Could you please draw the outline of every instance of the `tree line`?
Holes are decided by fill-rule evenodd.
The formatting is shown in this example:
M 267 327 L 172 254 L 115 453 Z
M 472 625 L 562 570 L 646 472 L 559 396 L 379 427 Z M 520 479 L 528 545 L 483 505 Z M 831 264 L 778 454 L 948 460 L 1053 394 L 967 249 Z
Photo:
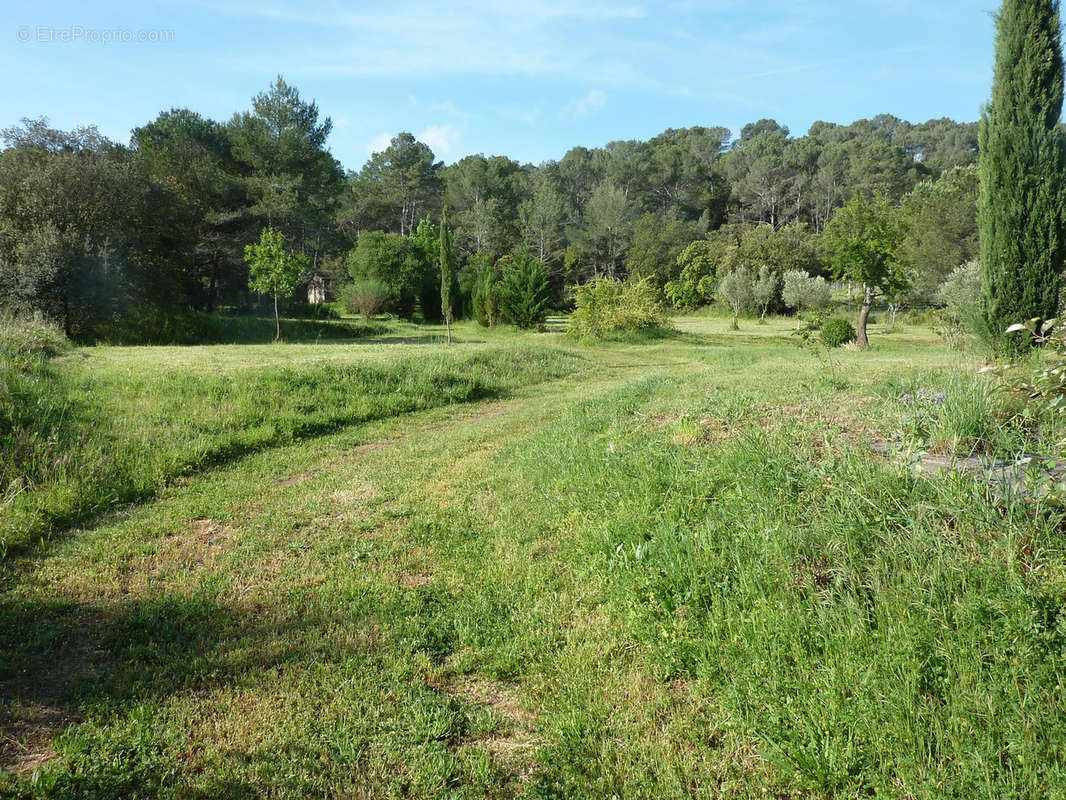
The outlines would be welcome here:
M 951 269 L 976 256 L 977 124 L 940 119 L 914 125 L 887 114 L 846 125 L 818 122 L 801 138 L 771 119 L 746 125 L 735 138 L 726 127 L 672 128 L 647 141 L 615 141 L 601 148 L 572 147 L 561 159 L 531 166 L 504 156 L 471 155 L 447 166 L 410 133 L 401 133 L 357 171 L 345 171 L 328 149 L 331 121 L 280 77 L 246 109 L 221 123 L 187 109 L 168 110 L 133 131 L 126 145 L 106 140 L 92 127 L 60 132 L 38 118 L 4 130 L 0 164 L 0 304 L 15 311 L 39 311 L 62 322 L 69 336 L 91 337 L 133 319 L 149 321 L 194 312 L 257 308 L 263 301 L 250 285 L 246 247 L 273 230 L 303 269 L 302 280 L 322 276 L 337 295 L 375 285 L 382 309 L 407 317 L 441 320 L 440 219 L 446 208 L 457 273 L 451 306 L 488 324 L 505 317 L 503 305 L 566 305 L 567 288 L 601 276 L 646 278 L 679 308 L 712 299 L 718 278 L 738 268 L 774 273 L 776 290 L 761 310 L 786 308 L 781 292 L 786 271 L 828 275 L 833 261 L 822 242 L 840 208 L 856 197 L 887 203 L 900 218 L 899 263 L 908 269 L 907 300 L 928 303 Z M 522 283 L 536 287 L 516 302 L 514 294 Z

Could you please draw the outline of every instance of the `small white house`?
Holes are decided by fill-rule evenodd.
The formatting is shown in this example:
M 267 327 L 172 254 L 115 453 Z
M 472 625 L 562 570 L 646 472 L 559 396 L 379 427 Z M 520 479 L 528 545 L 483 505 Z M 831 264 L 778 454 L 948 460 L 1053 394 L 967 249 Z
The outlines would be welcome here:
M 321 275 L 314 275 L 308 282 L 307 288 L 308 290 L 308 303 L 313 304 L 322 304 L 327 302 L 327 296 L 325 280 Z

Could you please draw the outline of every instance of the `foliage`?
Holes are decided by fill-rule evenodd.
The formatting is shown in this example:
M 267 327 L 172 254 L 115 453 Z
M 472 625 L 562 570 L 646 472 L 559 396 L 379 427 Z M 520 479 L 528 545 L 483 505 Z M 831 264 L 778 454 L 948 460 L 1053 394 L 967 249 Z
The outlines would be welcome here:
M 148 219 L 151 208 L 126 153 L 99 135 L 95 128 L 81 128 L 68 133 L 49 128 L 46 119 L 24 120 L 21 126 L 2 131 L 7 148 L 0 152 L 0 309 L 19 314 L 39 313 L 61 322 L 67 336 L 87 335 L 95 324 L 125 310 L 138 300 L 167 294 L 171 284 L 169 273 L 154 274 L 155 261 L 147 256 L 159 247 L 157 221 Z
M 1006 329 L 1005 334 L 1023 342 L 1014 349 L 1019 350 L 1024 346 L 1031 345 L 1041 348 L 1040 359 L 1036 362 L 1037 368 L 1029 375 L 1020 372 L 1000 369 L 1000 373 L 1004 375 L 1013 389 L 1026 396 L 1031 406 L 1059 415 L 1066 415 L 1066 319 L 1055 317 L 1049 319 L 1033 318 L 1024 323 L 1014 323 Z
M 774 269 L 768 265 L 762 265 L 752 286 L 752 294 L 754 302 L 760 311 L 760 316 L 765 317 L 770 307 L 778 297 L 782 283 L 782 279 Z
M 383 229 L 405 236 L 414 231 L 417 220 L 439 208 L 440 176 L 442 164 L 436 161 L 431 149 L 408 132 L 400 132 L 383 151 L 373 153 L 360 172 L 349 177 L 349 190 L 345 195 L 340 213 L 343 224 L 358 235 L 366 230 Z
M 782 299 L 787 307 L 797 310 L 822 308 L 828 305 L 831 299 L 831 288 L 822 276 L 813 277 L 800 270 L 788 270 L 783 277 Z
M 746 267 L 740 267 L 728 273 L 719 281 L 717 292 L 717 297 L 732 310 L 732 318 L 731 329 L 738 330 L 738 316 L 753 303 L 754 298 L 752 276 Z
M 264 228 L 257 243 L 245 245 L 245 259 L 249 267 L 249 288 L 262 294 L 267 294 L 273 297 L 276 326 L 276 340 L 281 337 L 279 306 L 279 298 L 288 297 L 297 289 L 301 278 L 306 271 L 306 259 L 290 254 L 285 246 L 284 238 L 281 232 L 272 228 Z
M 250 315 L 212 314 L 204 312 L 187 312 L 179 314 L 168 314 L 153 308 L 144 308 L 126 315 L 110 323 L 96 326 L 91 343 L 114 345 L 189 345 L 212 344 L 259 344 L 275 340 L 277 329 L 276 319 Z M 381 332 L 380 327 L 326 318 L 302 319 L 283 317 L 285 321 L 284 340 L 292 342 L 309 342 L 354 339 Z
M 850 320 L 843 317 L 832 317 L 824 322 L 821 326 L 820 339 L 827 347 L 836 348 L 856 340 L 856 331 Z
M 663 215 L 648 213 L 639 218 L 634 225 L 633 238 L 626 259 L 626 274 L 637 279 L 648 277 L 660 288 L 676 279 L 679 273 L 679 255 L 694 241 L 706 234 L 707 230 L 701 230 L 698 222 L 692 223 Z
M 342 292 L 342 301 L 349 312 L 361 315 L 367 322 L 384 309 L 389 297 L 389 288 L 382 282 L 375 279 L 363 279 L 345 286 Z
M 718 265 L 723 253 L 723 242 L 717 238 L 710 240 L 697 240 L 684 249 L 678 256 L 679 277 L 675 280 L 667 283 L 664 288 L 665 295 L 675 308 L 689 310 L 710 302 L 713 298 L 717 284 Z
M 804 225 L 796 223 L 775 230 L 770 224 L 730 224 L 710 233 L 705 240 L 695 242 L 682 252 L 678 260 L 680 273 L 677 279 L 665 285 L 667 297 L 679 308 L 691 308 L 710 301 L 720 280 L 729 273 L 742 268 L 753 276 L 765 275 L 764 287 L 767 292 L 765 301 L 758 304 L 768 311 L 780 305 L 779 291 L 784 273 L 793 270 L 816 272 L 821 270 L 822 266 L 815 239 Z
M 633 232 L 634 208 L 622 188 L 604 182 L 591 195 L 585 208 L 581 226 L 573 230 L 572 237 L 583 259 L 593 266 L 593 275 L 614 277 L 621 272 L 622 259 L 629 246 Z
M 502 321 L 503 315 L 501 307 L 501 267 L 507 262 L 511 261 L 511 256 L 505 256 L 495 261 L 489 254 L 483 256 L 470 259 L 474 272 L 474 281 L 471 295 L 473 316 L 483 327 L 494 327 Z
M 877 195 L 872 200 L 861 194 L 856 194 L 830 220 L 823 235 L 824 244 L 830 255 L 830 263 L 836 277 L 857 282 L 863 286 L 863 296 L 857 328 L 857 342 L 861 348 L 869 345 L 866 330 L 867 319 L 875 297 L 879 294 L 894 294 L 904 291 L 909 284 L 909 274 L 900 259 L 900 248 L 905 234 L 898 207 L 894 206 L 885 195 Z
M 981 276 L 980 264 L 976 259 L 955 268 L 937 290 L 936 299 L 944 305 L 938 320 L 938 330 L 949 346 L 955 346 L 960 343 L 965 332 L 975 333 L 983 337 L 984 323 L 980 308 Z
M 349 254 L 347 262 L 348 272 L 353 281 L 375 280 L 388 287 L 387 310 L 408 319 L 414 314 L 423 265 L 420 259 L 411 257 L 412 239 L 397 234 L 375 231 L 367 231 L 360 236 L 357 245 Z
M 530 253 L 527 248 L 516 253 L 500 271 L 500 281 L 498 287 L 499 307 L 503 317 L 516 326 L 525 329 L 533 328 L 541 324 L 546 317 L 551 300 L 550 284 L 547 273 L 542 263 Z
M 538 171 L 533 178 L 534 183 L 531 194 L 528 199 L 522 201 L 519 211 L 519 223 L 523 235 L 530 244 L 532 253 L 546 265 L 557 262 L 561 255 L 560 251 L 564 240 L 564 223 L 566 216 L 566 205 L 562 196 L 549 179 L 546 172 Z
M 409 277 L 411 287 L 424 320 L 432 322 L 442 321 L 441 285 L 439 256 L 440 234 L 438 227 L 428 217 L 420 220 L 414 232 L 408 239 L 408 246 L 404 271 Z M 458 314 L 460 297 L 453 295 L 453 306 Z
M 1024 339 L 1007 337 L 1002 333 L 1012 322 L 1033 317 L 1049 318 L 1057 315 L 1064 260 L 1063 202 L 1066 144 L 1060 124 L 1064 84 L 1059 5 L 1055 0 L 1005 0 L 997 18 L 996 52 L 992 98 L 982 115 L 980 130 L 980 194 L 979 199 L 980 257 L 982 272 L 982 307 L 994 350 L 1004 353 L 1024 343 Z
M 848 195 L 881 191 L 895 202 L 913 188 L 913 225 L 905 259 L 932 281 L 949 265 L 939 254 L 966 248 L 967 182 L 951 168 L 974 163 L 977 126 L 943 119 L 917 125 L 886 115 L 844 126 L 816 123 L 808 136 L 795 137 L 771 119 L 750 124 L 736 143 L 724 127 L 669 129 L 647 141 L 615 141 L 602 148 L 574 147 L 559 160 L 533 167 L 504 156 L 467 156 L 446 167 L 412 133 L 400 133 L 359 170 L 346 174 L 327 148 L 333 122 L 280 75 L 228 121 L 215 121 L 183 108 L 168 109 L 133 131 L 128 147 L 106 140 L 93 127 L 59 132 L 38 119 L 4 131 L 7 147 L 0 155 L 0 302 L 8 311 L 39 311 L 62 322 L 67 335 L 88 340 L 123 327 L 125 318 L 171 320 L 189 313 L 250 306 L 244 248 L 265 226 L 280 231 L 290 252 L 304 258 L 339 288 L 361 242 L 371 233 L 395 233 L 407 241 L 378 248 L 378 267 L 359 266 L 357 279 L 378 279 L 390 287 L 390 312 L 435 321 L 440 313 L 437 232 L 428 220 L 446 203 L 451 210 L 452 240 L 462 289 L 452 301 L 457 316 L 467 311 L 472 299 L 472 257 L 512 252 L 524 238 L 548 271 L 557 305 L 565 302 L 564 287 L 598 275 L 652 275 L 676 308 L 693 308 L 712 301 L 717 280 L 735 268 L 823 271 L 813 239 Z M 680 254 L 690 240 L 707 234 L 715 243 L 712 269 Z M 762 307 L 768 312 L 783 308 L 777 297 Z M 927 190 L 923 180 L 946 177 Z
M 342 317 L 331 303 L 311 303 L 305 300 L 293 298 L 284 304 L 284 316 L 301 319 L 337 320 Z
M 661 329 L 666 327 L 667 321 L 660 293 L 648 279 L 620 281 L 609 277 L 602 277 L 572 288 L 575 309 L 570 318 L 568 335 L 574 338 L 603 338 L 613 333 Z
M 937 288 L 947 279 L 950 270 L 977 258 L 979 247 L 977 224 L 978 175 L 975 165 L 948 170 L 936 180 L 924 180 L 902 199 L 901 206 L 905 235 L 901 245 L 900 258 L 907 266 L 912 278 L 906 297 L 908 303 L 928 304 L 936 301 Z
M 333 232 L 333 204 L 342 187 L 343 170 L 325 145 L 333 127 L 330 117 L 321 118 L 317 103 L 303 100 L 298 90 L 278 75 L 268 90 L 253 97 L 251 109 L 234 115 L 227 127 L 227 134 L 236 166 L 237 179 L 245 193 L 243 212 L 257 224 L 280 231 L 292 252 L 313 260 L 329 245 Z
M 836 277 L 857 282 L 871 288 L 876 295 L 907 286 L 908 274 L 900 260 L 899 249 L 904 234 L 898 211 L 883 194 L 872 199 L 857 194 L 840 209 L 830 221 L 824 234 L 824 243 L 830 255 L 830 265 Z

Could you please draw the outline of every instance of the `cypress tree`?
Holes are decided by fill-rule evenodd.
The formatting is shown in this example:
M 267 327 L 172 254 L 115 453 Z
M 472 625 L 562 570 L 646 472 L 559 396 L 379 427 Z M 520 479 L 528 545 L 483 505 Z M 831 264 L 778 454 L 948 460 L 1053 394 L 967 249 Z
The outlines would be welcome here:
M 447 342 L 451 344 L 451 325 L 453 318 L 453 290 L 456 284 L 455 267 L 447 221 L 445 208 L 442 212 L 439 240 L 439 257 L 441 277 L 441 308 L 447 331 Z
M 1004 332 L 1009 325 L 1036 317 L 1043 319 L 1056 316 L 1063 269 L 1063 171 L 1066 166 L 1066 149 L 1060 127 L 1064 84 L 1058 0 L 1005 0 L 997 18 L 995 69 L 991 100 L 982 115 L 979 134 L 980 160 L 979 230 L 982 273 L 982 308 L 991 344 L 1000 354 L 1021 347 L 1021 338 L 1008 338 Z

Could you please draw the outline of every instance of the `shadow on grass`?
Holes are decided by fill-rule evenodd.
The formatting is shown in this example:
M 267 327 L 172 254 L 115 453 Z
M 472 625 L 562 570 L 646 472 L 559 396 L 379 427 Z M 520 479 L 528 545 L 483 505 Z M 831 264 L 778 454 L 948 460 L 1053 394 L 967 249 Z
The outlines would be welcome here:
M 65 502 L 58 502 L 49 494 L 16 498 L 22 504 L 5 510 L 8 516 L 0 530 L 0 563 L 7 570 L 17 569 L 19 561 L 38 555 L 75 527 L 93 523 L 119 508 L 146 502 L 157 496 L 162 486 L 225 466 L 260 452 L 335 433 L 350 427 L 441 406 L 458 405 L 502 398 L 507 394 L 505 389 L 474 378 L 451 375 L 430 375 L 420 392 L 409 391 L 409 396 L 391 395 L 383 389 L 369 406 L 355 405 L 347 409 L 332 411 L 318 418 L 298 416 L 276 420 L 271 430 L 262 437 L 249 440 L 238 430 L 204 448 L 176 461 L 153 481 L 145 480 L 134 454 L 120 452 L 122 444 L 115 442 L 113 447 L 117 457 L 98 467 L 91 488 L 67 494 Z M 63 423 L 83 429 L 85 423 L 71 415 Z
M 147 313 L 110 325 L 98 327 L 89 338 L 92 343 L 137 346 L 188 346 L 222 344 L 265 344 L 274 342 L 276 331 L 274 318 L 196 313 L 172 316 Z M 283 318 L 281 322 L 281 339 L 288 343 L 299 343 L 355 340 L 388 332 L 389 326 L 383 323 L 346 320 L 289 319 Z
M 140 598 L 105 607 L 67 601 L 0 598 L 0 795 L 22 796 L 91 797 L 149 796 L 180 779 L 181 762 L 164 749 L 164 717 L 144 711 L 174 694 L 209 692 L 279 668 L 327 663 L 370 652 L 374 639 L 372 623 L 351 617 L 331 618 L 296 613 L 240 611 L 206 598 L 194 595 Z M 223 781 L 181 796 L 251 796 L 251 787 L 229 779 L 214 778 Z M 5 779 L 4 772 L 26 779 L 38 767 L 44 770 L 43 792 L 31 791 L 26 780 Z M 106 722 L 78 729 L 77 724 L 87 719 Z M 55 737 L 66 732 L 57 754 Z

